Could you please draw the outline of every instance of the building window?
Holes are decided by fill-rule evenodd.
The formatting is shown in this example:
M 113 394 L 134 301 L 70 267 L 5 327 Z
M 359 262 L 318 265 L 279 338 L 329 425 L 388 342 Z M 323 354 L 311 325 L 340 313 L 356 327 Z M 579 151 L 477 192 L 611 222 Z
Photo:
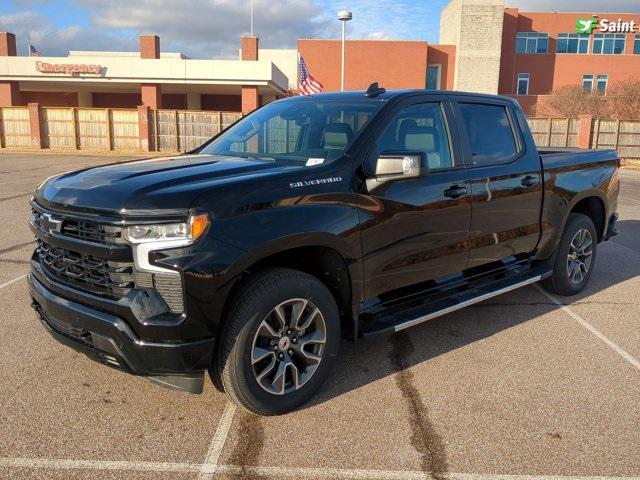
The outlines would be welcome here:
M 548 33 L 531 32 L 516 32 L 516 53 L 523 54 L 543 54 L 548 53 L 549 35 Z
M 592 54 L 624 54 L 625 49 L 626 34 L 595 34 L 594 37 Z
M 598 75 L 597 78 L 597 85 L 596 83 L 597 92 L 604 94 L 606 93 L 607 86 L 608 80 L 608 75 Z
M 640 35 L 635 35 L 634 44 L 634 48 L 633 53 L 636 54 L 640 54 Z
M 559 53 L 584 54 L 588 53 L 589 35 L 573 33 L 558 33 L 556 52 Z
M 441 64 L 435 64 L 433 65 L 428 65 L 427 72 L 427 78 L 426 89 L 431 90 L 437 90 L 441 89 Z
M 583 91 L 586 93 L 590 93 L 593 89 L 593 87 L 594 75 L 588 74 L 584 75 L 583 76 L 583 82 L 582 80 Z
M 519 73 L 517 83 L 517 95 L 528 95 L 529 91 L 529 87 L 530 75 L 529 73 Z

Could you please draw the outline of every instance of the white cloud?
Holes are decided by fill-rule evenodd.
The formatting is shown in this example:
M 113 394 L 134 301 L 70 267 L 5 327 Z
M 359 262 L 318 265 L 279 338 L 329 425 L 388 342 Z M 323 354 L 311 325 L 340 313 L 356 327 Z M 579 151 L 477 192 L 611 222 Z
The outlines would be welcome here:
M 0 31 L 9 31 L 16 34 L 19 54 L 26 54 L 28 42 L 33 43 L 43 55 L 66 55 L 69 50 L 134 50 L 138 48 L 137 37 L 119 32 L 118 35 L 98 29 L 73 26 L 62 28 L 55 27 L 51 20 L 40 13 L 29 11 L 19 13 L 0 15 Z
M 161 39 L 161 47 L 164 51 L 177 50 L 194 57 L 236 57 L 241 35 L 250 31 L 250 4 L 248 0 L 192 0 L 188 2 L 181 0 L 109 0 L 98 3 L 92 0 L 75 0 L 78 5 L 89 9 L 91 22 L 102 29 L 115 29 L 158 34 Z M 294 47 L 297 38 L 307 35 L 317 35 L 327 26 L 319 7 L 314 0 L 254 0 L 254 32 L 260 39 L 262 46 L 274 48 L 283 47 Z
M 507 6 L 518 8 L 523 11 L 540 12 L 584 12 L 588 13 L 593 12 L 616 12 L 625 13 L 640 12 L 640 2 L 637 0 L 607 0 L 605 3 L 600 0 L 564 0 L 561 4 L 556 0 L 507 0 Z

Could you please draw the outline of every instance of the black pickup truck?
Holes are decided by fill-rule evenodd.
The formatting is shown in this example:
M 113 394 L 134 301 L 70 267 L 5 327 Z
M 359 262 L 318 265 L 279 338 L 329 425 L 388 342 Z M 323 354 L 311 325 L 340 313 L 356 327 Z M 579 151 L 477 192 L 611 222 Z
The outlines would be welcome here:
M 30 225 L 37 238 L 29 282 L 33 305 L 44 326 L 56 339 L 102 363 L 180 390 L 201 393 L 206 370 L 217 388 L 247 410 L 262 415 L 285 413 L 307 402 L 326 379 L 337 357 L 340 338 L 352 339 L 395 332 L 520 287 L 542 281 L 545 288 L 564 296 L 583 290 L 593 272 L 597 244 L 615 234 L 619 161 L 615 151 L 537 150 L 521 109 L 514 100 L 496 96 L 419 90 L 388 92 L 374 84 L 365 92 L 302 96 L 273 102 L 248 115 L 188 155 L 106 165 L 59 175 L 43 182 L 34 192 Z

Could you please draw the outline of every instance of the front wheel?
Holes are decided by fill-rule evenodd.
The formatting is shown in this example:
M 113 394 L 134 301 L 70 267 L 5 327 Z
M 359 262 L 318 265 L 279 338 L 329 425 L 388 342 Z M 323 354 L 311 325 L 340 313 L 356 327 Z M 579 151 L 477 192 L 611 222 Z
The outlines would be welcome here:
M 298 271 L 286 269 L 269 269 L 250 277 L 240 288 L 233 300 L 233 304 L 226 317 L 216 364 L 212 371 L 212 375 L 218 372 L 224 391 L 232 401 L 251 412 L 260 415 L 282 414 L 295 409 L 310 399 L 326 379 L 337 355 L 340 335 L 340 323 L 337 305 L 328 288 L 313 276 Z
M 571 213 L 568 219 L 558 247 L 552 275 L 543 282 L 543 286 L 551 292 L 568 296 L 576 294 L 585 288 L 590 278 L 595 264 L 597 245 L 597 233 L 591 218 L 583 214 Z

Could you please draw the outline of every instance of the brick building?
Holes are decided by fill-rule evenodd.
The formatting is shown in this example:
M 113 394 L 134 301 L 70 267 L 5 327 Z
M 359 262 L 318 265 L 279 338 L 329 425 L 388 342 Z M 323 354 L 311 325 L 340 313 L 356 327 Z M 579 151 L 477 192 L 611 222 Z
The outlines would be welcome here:
M 449 89 L 515 96 L 529 115 L 539 114 L 546 95 L 563 85 L 581 85 L 584 89 L 606 93 L 615 82 L 640 78 L 640 15 L 619 13 L 531 13 L 505 7 L 504 0 L 451 0 L 440 15 L 440 43 L 435 46 L 424 41 L 352 40 L 347 42 L 345 84 L 347 90 L 364 89 L 374 80 L 389 89 L 408 88 Z M 132 107 L 142 105 L 157 108 L 247 111 L 283 95 L 297 84 L 297 55 L 302 55 L 312 75 L 324 85 L 325 91 L 334 91 L 340 88 L 341 41 L 333 39 L 299 39 L 296 49 L 258 49 L 258 38 L 242 38 L 239 60 L 191 60 L 178 53 L 161 53 L 158 36 L 141 35 L 139 52 L 72 52 L 66 57 L 16 57 L 15 36 L 4 32 L 0 36 L 0 105 L 25 105 L 29 103 L 56 106 Z
M 33 103 L 48 106 L 134 108 L 142 104 L 153 109 L 167 108 L 176 109 L 234 111 L 248 112 L 269 101 L 283 95 L 289 87 L 288 78 L 271 60 L 259 58 L 258 38 L 244 36 L 241 40 L 241 52 L 238 60 L 200 60 L 190 59 L 179 53 L 160 52 L 160 39 L 154 35 L 140 35 L 140 52 L 106 52 L 72 51 L 65 57 L 32 57 L 16 55 L 16 38 L 12 33 L 2 32 L 0 36 L 0 106 L 13 106 Z

